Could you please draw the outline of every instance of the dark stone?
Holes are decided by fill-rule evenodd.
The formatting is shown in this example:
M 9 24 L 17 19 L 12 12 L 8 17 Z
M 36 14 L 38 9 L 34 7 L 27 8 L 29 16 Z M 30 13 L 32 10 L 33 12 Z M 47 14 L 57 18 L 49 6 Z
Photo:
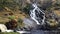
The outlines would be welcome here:
M 1 29 L 0 31 L 1 33 Z
M 5 24 L 8 29 L 15 29 L 17 26 L 17 22 L 14 20 L 12 20 L 10 21 Z

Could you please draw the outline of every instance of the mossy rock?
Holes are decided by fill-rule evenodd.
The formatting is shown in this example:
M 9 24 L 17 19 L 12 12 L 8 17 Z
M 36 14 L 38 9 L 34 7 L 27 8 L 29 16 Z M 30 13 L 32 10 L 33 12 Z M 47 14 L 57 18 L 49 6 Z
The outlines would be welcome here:
M 13 32 L 0 32 L 0 34 L 19 34 L 21 33 Z

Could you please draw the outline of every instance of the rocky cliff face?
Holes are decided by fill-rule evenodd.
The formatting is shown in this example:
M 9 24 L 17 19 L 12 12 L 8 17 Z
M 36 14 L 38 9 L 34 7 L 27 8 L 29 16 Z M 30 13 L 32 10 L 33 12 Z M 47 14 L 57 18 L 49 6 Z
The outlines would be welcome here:
M 51 5 L 56 3 L 56 0 L 14 0 L 14 1 L 23 7 L 28 3 L 30 4 L 35 3 L 37 3 L 38 6 L 44 8 L 44 9 L 50 6 Z

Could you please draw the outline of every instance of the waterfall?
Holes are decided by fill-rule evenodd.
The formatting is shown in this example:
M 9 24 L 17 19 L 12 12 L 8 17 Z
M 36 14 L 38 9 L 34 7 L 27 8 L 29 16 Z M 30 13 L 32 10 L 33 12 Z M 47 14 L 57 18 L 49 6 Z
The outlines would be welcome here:
M 32 10 L 30 10 L 30 15 L 31 19 L 32 19 L 39 25 L 40 25 L 44 24 L 45 20 L 45 13 L 39 8 L 38 7 L 36 4 L 32 4 L 32 6 L 35 8 Z

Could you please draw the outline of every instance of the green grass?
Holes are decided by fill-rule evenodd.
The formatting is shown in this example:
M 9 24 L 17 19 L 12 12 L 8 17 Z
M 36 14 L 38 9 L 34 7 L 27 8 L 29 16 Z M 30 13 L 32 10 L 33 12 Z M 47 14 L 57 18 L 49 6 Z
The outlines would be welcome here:
M 21 33 L 13 32 L 0 32 L 0 34 L 19 34 Z

